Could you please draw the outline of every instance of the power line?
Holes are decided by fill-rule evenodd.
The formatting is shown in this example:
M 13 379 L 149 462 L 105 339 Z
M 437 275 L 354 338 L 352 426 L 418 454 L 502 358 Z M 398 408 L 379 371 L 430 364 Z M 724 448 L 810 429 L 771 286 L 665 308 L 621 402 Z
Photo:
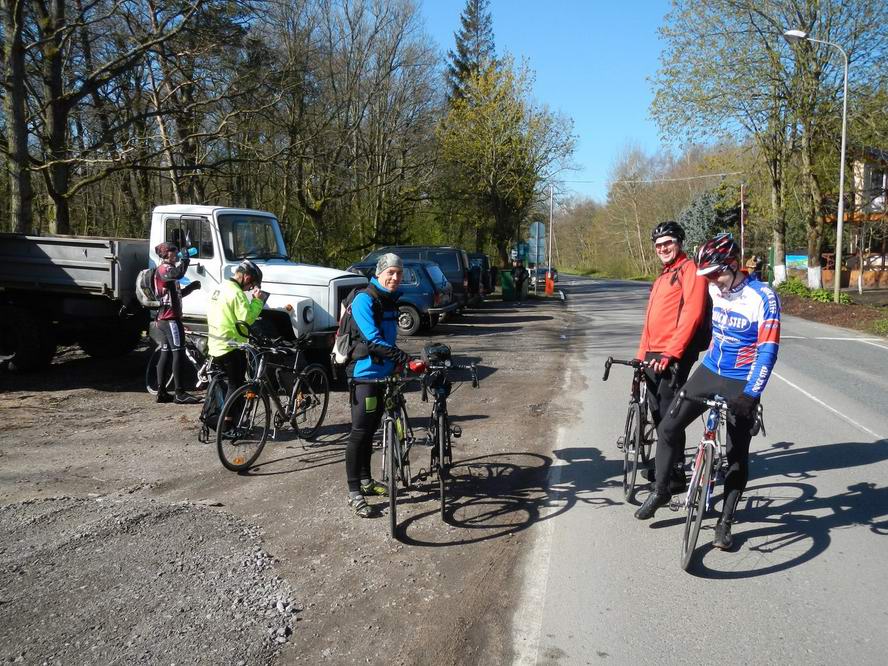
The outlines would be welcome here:
M 612 184 L 622 183 L 637 184 L 647 184 L 663 182 L 676 182 L 708 178 L 723 177 L 733 175 L 742 175 L 746 172 L 728 172 L 708 174 L 677 178 L 650 179 L 646 180 L 622 180 L 612 181 Z M 594 184 L 603 182 L 596 180 L 563 180 L 559 179 L 559 182 L 566 183 L 575 183 Z

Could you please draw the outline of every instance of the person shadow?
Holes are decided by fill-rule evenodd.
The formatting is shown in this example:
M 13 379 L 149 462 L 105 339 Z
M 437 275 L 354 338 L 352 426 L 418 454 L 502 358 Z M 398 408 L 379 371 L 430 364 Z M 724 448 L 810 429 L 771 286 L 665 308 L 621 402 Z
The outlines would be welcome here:
M 732 550 L 746 553 L 742 559 L 722 557 L 710 543 L 721 502 L 721 497 L 705 517 L 689 573 L 702 577 L 717 579 L 744 579 L 773 574 L 799 566 L 817 557 L 830 547 L 833 531 L 841 529 L 867 528 L 873 534 L 888 535 L 888 486 L 880 485 L 881 477 L 857 481 L 847 486 L 845 491 L 832 495 L 824 495 L 812 482 L 823 472 L 860 467 L 875 470 L 872 466 L 888 459 L 888 439 L 872 442 L 843 442 L 812 446 L 799 446 L 791 442 L 778 442 L 768 449 L 750 454 L 751 474 L 764 478 L 759 481 L 753 479 L 745 490 L 737 511 Z M 684 516 L 653 522 L 652 527 L 659 528 L 683 524 Z

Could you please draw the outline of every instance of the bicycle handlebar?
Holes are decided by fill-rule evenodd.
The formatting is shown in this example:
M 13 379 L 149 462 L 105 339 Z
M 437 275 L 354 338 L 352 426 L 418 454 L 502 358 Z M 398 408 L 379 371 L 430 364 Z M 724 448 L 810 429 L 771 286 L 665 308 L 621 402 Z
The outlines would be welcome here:
M 637 370 L 642 369 L 648 365 L 644 362 L 637 359 L 625 360 L 615 359 L 609 356 L 605 362 L 605 369 L 602 381 L 608 381 L 610 371 L 612 364 L 618 364 L 632 367 Z M 678 376 L 678 363 L 674 361 L 669 364 L 668 368 L 671 373 L 671 377 L 669 385 L 672 390 L 676 387 Z

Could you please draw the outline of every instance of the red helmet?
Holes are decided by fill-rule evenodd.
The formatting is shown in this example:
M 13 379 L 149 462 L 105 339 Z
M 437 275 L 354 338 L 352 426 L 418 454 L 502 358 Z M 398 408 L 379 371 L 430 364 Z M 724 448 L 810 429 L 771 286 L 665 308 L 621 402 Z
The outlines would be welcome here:
M 722 234 L 705 242 L 698 250 L 696 258 L 697 274 L 703 276 L 717 272 L 722 272 L 728 270 L 730 263 L 735 260 L 739 261 L 740 248 L 729 234 Z

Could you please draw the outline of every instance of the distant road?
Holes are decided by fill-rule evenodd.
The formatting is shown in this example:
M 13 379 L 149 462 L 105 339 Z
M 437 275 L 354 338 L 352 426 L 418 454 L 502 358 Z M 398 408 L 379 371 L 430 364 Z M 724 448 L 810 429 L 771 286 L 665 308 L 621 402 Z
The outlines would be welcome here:
M 606 356 L 629 357 L 635 351 L 649 285 L 564 277 L 560 285 L 569 295 L 568 304 L 582 316 L 571 341 L 576 352 L 569 384 L 574 418 L 563 424 L 552 452 L 556 464 L 549 475 L 550 515 L 567 506 L 571 508 L 537 524 L 535 544 L 525 563 L 524 597 L 513 620 L 516 661 L 528 664 L 683 664 L 687 663 L 882 664 L 888 651 L 888 576 L 888 341 L 785 316 L 779 360 L 764 396 L 767 436 L 753 439 L 750 482 L 739 509 L 733 553 L 711 549 L 713 517 L 704 524 L 690 573 L 682 572 L 678 563 L 683 514 L 661 509 L 651 522 L 636 521 L 620 490 L 622 459 L 614 443 L 622 427 L 630 376 L 628 369 L 615 367 L 607 384 L 600 380 Z M 701 428 L 696 422 L 689 432 L 688 444 L 695 444 Z

